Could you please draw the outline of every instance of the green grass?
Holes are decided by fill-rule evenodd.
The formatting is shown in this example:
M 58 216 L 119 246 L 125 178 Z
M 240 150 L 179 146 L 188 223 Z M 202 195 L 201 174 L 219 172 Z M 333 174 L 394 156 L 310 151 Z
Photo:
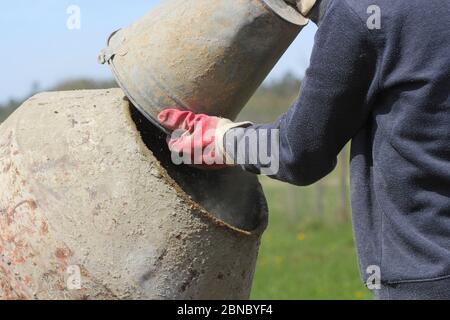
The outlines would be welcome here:
M 339 188 L 335 173 L 322 182 L 323 206 L 324 210 L 319 216 L 317 212 L 317 206 L 318 191 L 317 186 L 306 188 L 298 188 L 272 181 L 266 178 L 261 179 L 268 200 L 270 212 L 269 227 L 263 238 L 259 256 L 252 295 L 252 299 L 371 299 L 371 295 L 360 279 L 358 270 L 351 225 L 348 216 L 343 215 L 339 203 Z

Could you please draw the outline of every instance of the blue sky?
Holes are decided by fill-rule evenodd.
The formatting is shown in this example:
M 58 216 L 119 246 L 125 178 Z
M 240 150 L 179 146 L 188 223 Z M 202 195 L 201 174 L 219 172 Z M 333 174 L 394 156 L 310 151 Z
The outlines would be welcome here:
M 62 0 L 17 0 L 13 1 L 3 1 L 0 13 L 0 38 L 2 42 L 0 53 L 0 103 L 14 97 L 21 97 L 29 93 L 34 82 L 39 83 L 41 89 L 45 89 L 64 79 L 82 77 L 101 79 L 106 79 L 111 77 L 109 70 L 104 66 L 97 64 L 96 56 L 105 45 L 106 39 L 111 32 L 130 23 L 158 4 L 161 0 L 74 0 L 70 1 Z M 314 35 L 316 28 L 311 23 L 301 34 L 280 61 L 269 77 L 269 80 L 280 76 L 289 71 L 299 75 L 303 74 L 309 62 L 309 58 L 312 48 Z M 72 5 L 77 5 L 81 10 L 81 30 L 69 30 L 66 25 L 69 16 L 67 8 Z

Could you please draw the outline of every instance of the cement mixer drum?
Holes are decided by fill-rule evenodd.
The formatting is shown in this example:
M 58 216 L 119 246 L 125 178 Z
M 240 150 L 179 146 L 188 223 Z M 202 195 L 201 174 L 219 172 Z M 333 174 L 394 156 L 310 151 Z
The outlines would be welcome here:
M 0 299 L 245 299 L 249 297 L 260 237 L 267 224 L 267 207 L 256 178 L 236 169 L 217 172 L 204 172 L 172 165 L 162 135 L 130 105 L 120 89 L 109 90 L 44 93 L 31 98 L 0 126 Z

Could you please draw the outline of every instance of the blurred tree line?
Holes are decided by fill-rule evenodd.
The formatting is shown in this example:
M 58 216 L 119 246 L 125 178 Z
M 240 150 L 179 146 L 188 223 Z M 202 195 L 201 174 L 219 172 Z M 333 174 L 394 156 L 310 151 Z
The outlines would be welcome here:
M 4 121 L 21 103 L 22 102 L 14 99 L 11 99 L 10 101 L 5 104 L 0 104 L 0 123 Z

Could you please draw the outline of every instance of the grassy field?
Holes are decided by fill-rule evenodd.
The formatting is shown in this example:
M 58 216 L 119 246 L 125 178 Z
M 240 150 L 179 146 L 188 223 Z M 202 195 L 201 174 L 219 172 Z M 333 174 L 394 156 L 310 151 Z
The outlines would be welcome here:
M 356 300 L 371 299 L 371 295 L 361 281 L 358 272 L 351 223 L 339 208 L 339 188 L 335 174 L 322 182 L 323 213 L 317 214 L 318 185 L 307 188 L 298 188 L 272 181 L 266 178 L 261 178 L 268 201 L 270 210 L 270 220 L 269 227 L 264 236 L 260 252 L 252 295 L 252 299 L 352 299 Z

